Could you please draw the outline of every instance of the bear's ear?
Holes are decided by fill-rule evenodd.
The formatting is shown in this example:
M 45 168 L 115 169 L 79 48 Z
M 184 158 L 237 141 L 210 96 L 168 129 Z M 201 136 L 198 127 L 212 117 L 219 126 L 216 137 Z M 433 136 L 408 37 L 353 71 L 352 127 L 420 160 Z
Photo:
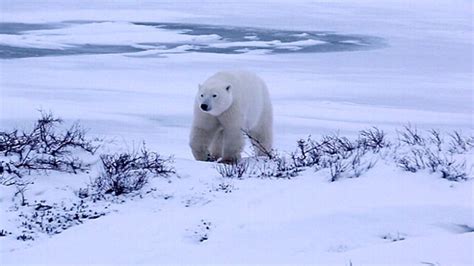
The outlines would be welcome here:
M 229 92 L 231 88 L 231 85 L 229 85 L 226 87 L 226 91 L 228 91 Z
M 200 92 L 202 89 L 202 85 L 200 84 L 198 84 L 198 88 Z

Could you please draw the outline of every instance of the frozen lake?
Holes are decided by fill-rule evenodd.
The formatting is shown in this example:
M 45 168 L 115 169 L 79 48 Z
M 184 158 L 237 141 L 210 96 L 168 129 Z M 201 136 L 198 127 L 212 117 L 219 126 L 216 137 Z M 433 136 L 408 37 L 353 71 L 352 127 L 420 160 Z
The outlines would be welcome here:
M 131 45 L 109 44 L 71 43 L 64 41 L 64 45 L 53 48 L 43 46 L 39 43 L 31 43 L 27 40 L 49 39 L 66 34 L 61 29 L 78 27 L 86 27 L 114 23 L 109 21 L 73 21 L 71 22 L 32 24 L 34 23 L 0 23 L 0 34 L 4 34 L 4 38 L 18 37 L 16 44 L 0 42 L 0 58 L 5 59 L 48 56 L 62 56 L 67 55 L 128 53 L 148 51 L 154 52 L 152 56 L 170 53 L 181 53 L 190 52 L 228 54 L 239 54 L 252 52 L 269 53 L 315 53 L 349 51 L 376 49 L 385 46 L 383 39 L 372 36 L 351 34 L 351 35 L 325 31 L 294 31 L 232 26 L 222 26 L 199 24 L 173 23 L 133 22 L 129 24 L 164 30 L 192 37 L 178 42 L 171 42 L 158 38 L 154 41 L 138 42 Z M 203 40 L 198 37 L 209 36 L 209 40 Z

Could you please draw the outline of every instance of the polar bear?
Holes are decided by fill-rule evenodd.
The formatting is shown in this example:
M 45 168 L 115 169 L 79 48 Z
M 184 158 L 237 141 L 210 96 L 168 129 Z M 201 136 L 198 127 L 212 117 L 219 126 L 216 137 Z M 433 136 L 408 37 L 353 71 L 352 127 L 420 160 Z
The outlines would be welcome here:
M 264 155 L 264 151 L 272 150 L 273 130 L 273 115 L 272 106 L 268 90 L 263 80 L 253 73 L 245 71 L 221 71 L 208 78 L 199 88 L 194 102 L 194 116 L 190 138 L 190 146 L 195 159 L 202 161 L 217 160 L 224 163 L 231 163 L 239 160 L 245 144 L 244 131 L 251 136 L 251 141 L 254 147 L 259 146 L 264 147 L 256 150 L 257 155 Z

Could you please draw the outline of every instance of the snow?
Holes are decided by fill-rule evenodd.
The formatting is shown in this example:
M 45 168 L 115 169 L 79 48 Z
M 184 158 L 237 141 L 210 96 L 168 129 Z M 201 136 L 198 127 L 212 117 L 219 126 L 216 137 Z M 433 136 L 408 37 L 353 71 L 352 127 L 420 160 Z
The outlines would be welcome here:
M 169 184 L 160 181 L 160 193 L 174 195 L 172 200 L 146 198 L 120 206 L 117 212 L 72 228 L 31 248 L 16 250 L 5 257 L 5 262 L 30 263 L 52 263 L 63 264 L 69 262 L 81 264 L 96 263 L 124 264 L 153 262 L 190 264 L 197 263 L 302 263 L 345 264 L 351 261 L 358 264 L 390 262 L 407 263 L 436 262 L 441 264 L 468 263 L 472 252 L 472 233 L 455 233 L 454 224 L 472 222 L 472 211 L 470 199 L 471 184 L 456 184 L 443 180 L 427 175 L 416 176 L 395 171 L 391 172 L 381 167 L 370 176 L 329 184 L 323 176 L 309 172 L 294 180 L 227 180 L 208 177 L 216 175 L 205 163 L 197 164 L 187 160 L 181 160 L 176 162 L 180 169 L 189 169 L 178 179 Z M 209 241 L 199 244 L 192 236 L 202 218 L 211 222 L 216 226 L 210 231 Z M 239 188 L 231 193 L 209 192 L 217 182 L 229 182 Z M 386 234 L 403 235 L 407 240 L 392 243 L 381 238 Z M 183 207 L 187 201 L 193 202 L 191 207 Z M 397 252 L 393 254 L 392 246 Z
M 221 179 L 213 164 L 194 161 L 187 144 L 195 90 L 210 75 L 221 69 L 247 69 L 256 72 L 267 82 L 275 108 L 275 147 L 282 151 L 294 151 L 296 140 L 311 135 L 315 137 L 334 132 L 353 137 L 361 130 L 375 125 L 395 137 L 395 130 L 409 122 L 421 129 L 459 130 L 468 135 L 473 134 L 472 5 L 471 1 L 413 1 L 399 0 L 377 1 L 199 1 L 52 1 L 23 1 L 1 0 L 2 22 L 53 23 L 68 21 L 68 27 L 27 31 L 24 35 L 0 34 L 0 45 L 58 49 L 84 44 L 145 46 L 153 49 L 141 52 L 34 57 L 0 60 L 0 131 L 29 127 L 38 116 L 38 109 L 49 110 L 69 122 L 77 120 L 90 129 L 89 134 L 115 140 L 108 147 L 110 151 L 131 149 L 144 140 L 149 148 L 165 155 L 174 155 L 177 175 L 168 179 L 155 179 L 150 186 L 158 190 L 113 206 L 113 210 L 105 216 L 71 228 L 53 237 L 43 236 L 26 243 L 7 237 L 0 238 L 0 264 L 119 264 L 198 264 L 225 263 L 260 264 L 264 263 L 358 265 L 376 264 L 435 265 L 473 265 L 473 233 L 460 228 L 464 225 L 473 227 L 473 181 L 450 182 L 428 172 L 408 173 L 383 162 L 359 178 L 328 182 L 329 173 L 309 170 L 290 180 L 252 179 Z M 188 35 L 182 31 L 132 24 L 133 22 L 175 22 L 299 31 L 300 42 L 270 41 L 246 34 L 245 47 L 259 48 L 239 54 L 197 53 L 191 43 L 240 48 L 242 43 L 225 41 L 219 34 Z M 388 46 L 375 49 L 321 53 L 300 53 L 272 54 L 270 48 L 294 49 L 308 45 L 326 45 L 310 37 L 311 31 L 382 37 Z M 78 188 L 85 187 L 98 169 L 79 175 L 31 175 L 36 182 L 25 194 L 30 199 L 73 202 Z M 15 230 L 17 211 L 12 210 L 14 188 L 1 186 L 0 191 L 0 229 Z M 212 223 L 208 241 L 198 242 L 203 219 Z M 388 235 L 405 239 L 393 242 L 383 237 Z M 230 194 L 217 188 L 222 184 L 230 187 Z M 179 43 L 174 48 L 164 47 L 155 44 Z M 362 44 L 356 39 L 349 39 L 346 44 Z

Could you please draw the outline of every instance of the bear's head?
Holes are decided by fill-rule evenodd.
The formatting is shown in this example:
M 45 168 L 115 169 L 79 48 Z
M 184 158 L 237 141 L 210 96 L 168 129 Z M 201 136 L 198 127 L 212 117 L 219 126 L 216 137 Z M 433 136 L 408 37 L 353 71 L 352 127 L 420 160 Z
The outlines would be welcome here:
M 224 112 L 232 105 L 233 99 L 231 85 L 227 83 L 218 83 L 206 84 L 202 85 L 199 85 L 199 88 L 196 100 L 198 108 L 203 112 L 207 113 L 214 116 L 218 116 Z

